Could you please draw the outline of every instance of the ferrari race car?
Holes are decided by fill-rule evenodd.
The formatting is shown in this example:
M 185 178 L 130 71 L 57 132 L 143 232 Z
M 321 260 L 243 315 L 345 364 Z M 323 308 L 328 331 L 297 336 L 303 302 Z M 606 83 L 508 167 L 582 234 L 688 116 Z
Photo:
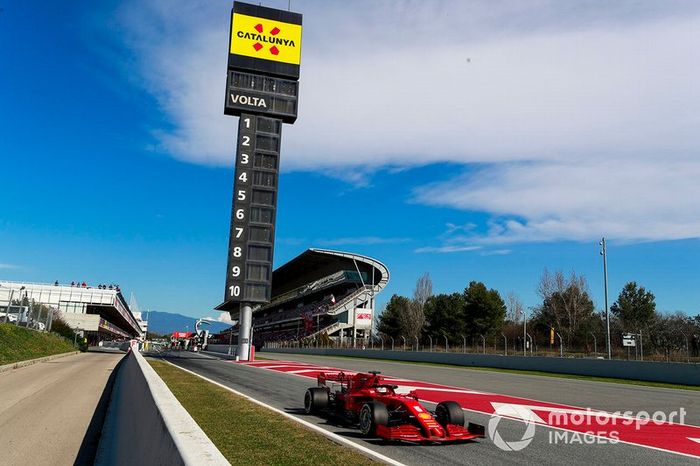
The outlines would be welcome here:
M 438 403 L 433 413 L 419 403 L 415 392 L 400 394 L 396 392 L 397 386 L 387 383 L 376 370 L 350 376 L 342 372 L 328 373 L 321 373 L 317 376 L 318 386 L 310 388 L 306 391 L 304 399 L 304 409 L 307 414 L 325 415 L 338 417 L 358 427 L 364 435 L 370 437 L 379 437 L 386 440 L 399 440 L 413 442 L 445 442 L 462 441 L 484 437 L 484 426 L 471 423 L 464 428 L 464 414 L 459 404 L 453 401 L 445 401 Z

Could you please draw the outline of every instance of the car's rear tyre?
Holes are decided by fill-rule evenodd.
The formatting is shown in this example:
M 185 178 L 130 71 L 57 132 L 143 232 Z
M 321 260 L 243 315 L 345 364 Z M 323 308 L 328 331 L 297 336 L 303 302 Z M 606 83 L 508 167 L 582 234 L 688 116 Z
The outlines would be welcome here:
M 329 396 L 326 389 L 318 387 L 314 387 L 307 389 L 304 399 L 304 409 L 307 414 L 315 414 L 327 409 L 329 402 Z
M 363 405 L 359 414 L 359 426 L 363 435 L 370 437 L 376 435 L 376 429 L 378 425 L 387 425 L 389 421 L 389 414 L 386 405 L 378 401 L 372 401 Z
M 438 404 L 435 411 L 436 419 L 438 423 L 445 427 L 449 424 L 463 426 L 465 421 L 464 413 L 461 407 L 457 402 L 451 401 L 443 401 Z

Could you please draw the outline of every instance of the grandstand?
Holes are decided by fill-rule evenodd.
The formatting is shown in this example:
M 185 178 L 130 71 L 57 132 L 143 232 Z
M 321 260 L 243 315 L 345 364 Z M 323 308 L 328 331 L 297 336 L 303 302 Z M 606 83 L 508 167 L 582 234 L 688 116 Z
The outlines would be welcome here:
M 144 332 L 139 323 L 119 289 L 110 287 L 74 286 L 56 284 L 48 284 L 0 280 L 0 310 L 4 311 L 13 303 L 23 299 L 47 306 L 60 312 L 61 318 L 71 327 L 85 332 L 90 344 L 103 340 L 138 337 Z
M 270 303 L 253 309 L 253 342 L 258 348 L 270 342 L 311 339 L 323 336 L 336 341 L 365 339 L 370 336 L 374 314 L 374 297 L 388 284 L 389 272 L 386 266 L 377 260 L 359 254 L 311 248 L 274 271 L 272 281 L 272 298 Z M 239 328 L 235 326 L 211 338 L 211 343 L 228 343 L 230 331 L 235 345 Z M 231 312 L 232 320 L 238 320 L 238 311 Z

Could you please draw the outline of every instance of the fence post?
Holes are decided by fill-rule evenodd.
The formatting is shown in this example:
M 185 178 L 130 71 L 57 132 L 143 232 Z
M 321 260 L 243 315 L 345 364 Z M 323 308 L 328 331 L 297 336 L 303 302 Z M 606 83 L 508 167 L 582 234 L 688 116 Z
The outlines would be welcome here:
M 505 353 L 504 355 L 506 356 L 508 355 L 507 350 L 507 339 L 506 335 L 502 333 L 502 335 L 504 339 L 504 343 Z
M 482 333 L 480 336 L 482 340 L 483 352 L 483 354 L 485 354 L 486 344 L 486 340 L 484 335 Z

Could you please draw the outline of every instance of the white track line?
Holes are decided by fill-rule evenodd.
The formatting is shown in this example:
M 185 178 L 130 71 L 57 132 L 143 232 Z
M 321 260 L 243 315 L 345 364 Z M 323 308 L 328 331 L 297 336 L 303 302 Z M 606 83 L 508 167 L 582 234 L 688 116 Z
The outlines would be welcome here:
M 404 464 L 395 460 L 349 440 L 332 432 L 326 430 L 321 427 L 266 404 L 247 395 L 204 376 L 190 370 L 177 365 L 163 359 L 160 359 L 175 367 L 198 377 L 204 380 L 227 390 L 252 402 L 279 414 L 323 435 L 335 442 L 358 450 L 366 455 L 390 465 L 399 466 L 405 466 Z

